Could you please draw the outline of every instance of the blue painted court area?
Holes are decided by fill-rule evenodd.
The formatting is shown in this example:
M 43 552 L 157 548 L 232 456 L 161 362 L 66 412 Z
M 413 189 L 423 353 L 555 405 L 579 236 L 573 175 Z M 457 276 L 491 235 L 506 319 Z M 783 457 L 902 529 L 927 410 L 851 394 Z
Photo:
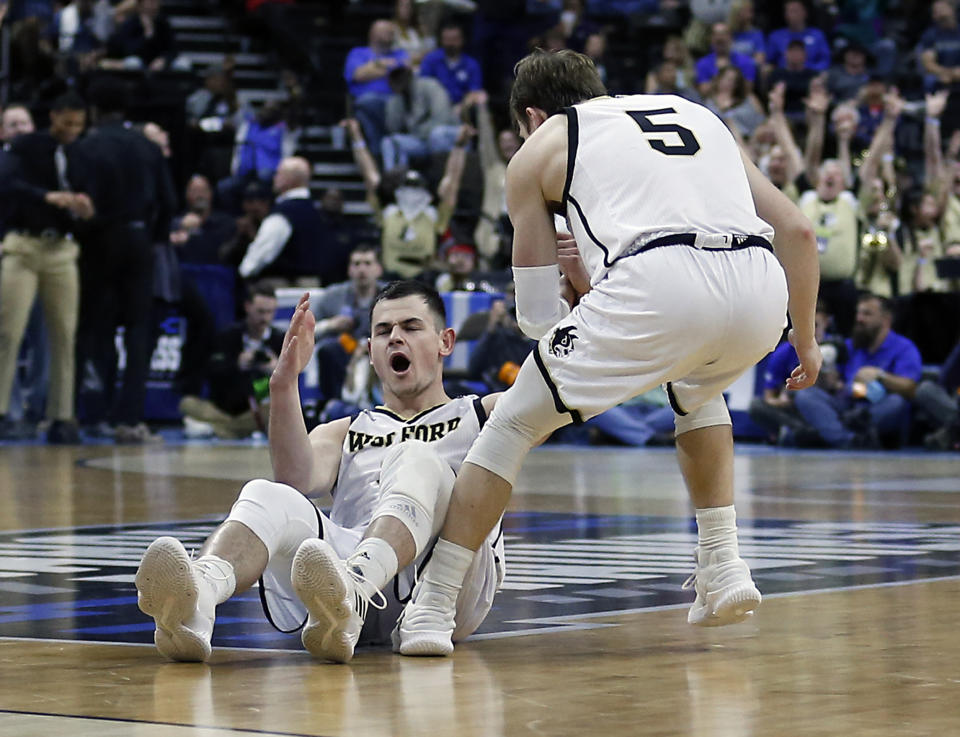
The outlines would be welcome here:
M 522 512 L 510 514 L 505 521 L 508 578 L 479 634 L 494 637 L 580 626 L 603 615 L 682 605 L 692 602 L 693 592 L 680 589 L 693 570 L 692 552 L 696 541 L 693 524 L 672 518 Z M 16 532 L 0 534 L 0 636 L 144 643 L 152 642 L 153 622 L 137 609 L 133 578 L 142 553 L 150 541 L 163 534 L 180 538 L 188 549 L 197 549 L 216 524 L 208 519 L 197 522 Z M 921 523 L 813 522 L 770 520 L 740 520 L 741 551 L 764 594 L 782 594 L 912 582 L 960 575 L 960 525 Z M 299 637 L 274 631 L 262 614 L 256 588 L 219 606 L 214 646 L 300 649 Z

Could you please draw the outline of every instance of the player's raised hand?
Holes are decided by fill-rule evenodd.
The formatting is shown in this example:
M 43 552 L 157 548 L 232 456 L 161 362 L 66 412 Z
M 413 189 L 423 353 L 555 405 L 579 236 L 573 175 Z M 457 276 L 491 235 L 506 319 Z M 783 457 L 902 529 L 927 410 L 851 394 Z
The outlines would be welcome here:
M 281 352 L 271 378 L 271 387 L 289 386 L 296 383 L 299 375 L 310 361 L 314 350 L 314 340 L 315 318 L 309 307 L 309 294 L 305 292 L 299 301 L 291 319 L 290 325 L 285 335 Z
M 791 390 L 800 390 L 815 384 L 822 364 L 822 357 L 820 349 L 815 339 L 799 340 L 791 328 L 787 337 L 796 351 L 801 364 L 796 367 L 786 381 L 787 388 Z

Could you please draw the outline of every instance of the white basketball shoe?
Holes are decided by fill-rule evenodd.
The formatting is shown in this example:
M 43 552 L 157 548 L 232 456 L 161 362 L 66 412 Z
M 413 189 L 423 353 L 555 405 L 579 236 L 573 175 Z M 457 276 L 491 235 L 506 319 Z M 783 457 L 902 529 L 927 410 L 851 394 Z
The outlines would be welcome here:
M 308 621 L 301 635 L 303 646 L 316 658 L 345 663 L 352 659 L 369 606 L 382 610 L 388 605 L 382 592 L 368 593 L 365 578 L 351 563 L 351 559 L 341 560 L 335 550 L 323 539 L 308 539 L 301 544 L 294 557 L 291 574 L 294 590 L 309 611 Z
M 202 578 L 184 547 L 178 540 L 170 537 L 160 537 L 151 544 L 144 555 L 137 572 L 135 582 L 138 593 L 138 607 L 156 621 L 155 644 L 160 653 L 174 661 L 205 662 L 211 655 L 211 639 L 215 618 L 216 596 L 213 587 Z
M 688 614 L 688 623 L 699 626 L 721 626 L 742 622 L 752 615 L 760 605 L 762 597 L 751 576 L 749 568 L 733 547 L 723 547 L 712 551 L 706 551 L 696 548 L 694 552 L 696 567 L 694 572 L 683 585 L 684 590 L 695 586 L 696 598 Z
M 395 650 L 406 656 L 449 656 L 454 650 L 452 638 L 455 627 L 456 598 L 436 584 L 421 580 L 414 589 L 411 599 L 406 606 L 395 631 L 398 636 L 395 643 Z

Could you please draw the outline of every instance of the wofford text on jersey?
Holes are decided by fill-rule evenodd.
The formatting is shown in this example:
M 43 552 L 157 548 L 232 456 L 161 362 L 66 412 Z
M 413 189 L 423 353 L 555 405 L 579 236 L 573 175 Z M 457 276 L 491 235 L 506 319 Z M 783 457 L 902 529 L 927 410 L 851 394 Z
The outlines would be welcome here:
M 355 453 L 367 447 L 387 447 L 392 445 L 399 435 L 398 443 L 413 439 L 425 442 L 436 442 L 455 430 L 459 425 L 462 418 L 457 417 L 444 422 L 404 426 L 399 432 L 391 432 L 385 435 L 373 435 L 352 430 L 349 431 L 349 449 L 351 453 Z

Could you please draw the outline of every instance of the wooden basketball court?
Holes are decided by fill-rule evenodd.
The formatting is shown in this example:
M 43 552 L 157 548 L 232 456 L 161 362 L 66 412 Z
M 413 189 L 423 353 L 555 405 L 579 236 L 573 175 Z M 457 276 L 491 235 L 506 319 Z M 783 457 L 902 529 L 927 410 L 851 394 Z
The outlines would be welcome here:
M 349 666 L 317 663 L 299 648 L 298 636 L 274 634 L 257 609 L 254 592 L 227 614 L 220 608 L 213 659 L 207 665 L 166 663 L 150 645 L 150 621 L 137 612 L 132 577 L 146 540 L 179 530 L 196 542 L 227 510 L 244 479 L 270 474 L 265 446 L 170 446 L 161 448 L 7 446 L 0 448 L 0 736 L 40 735 L 176 737 L 183 735 L 696 735 L 700 737 L 951 735 L 960 733 L 960 648 L 955 634 L 960 590 L 960 456 L 941 454 L 779 453 L 760 448 L 738 448 L 738 507 L 744 553 L 766 598 L 753 621 L 729 628 L 699 629 L 686 625 L 686 605 L 694 596 L 679 585 L 692 570 L 690 513 L 672 451 L 546 447 L 530 456 L 513 500 L 507 540 L 508 584 L 481 635 L 459 646 L 450 659 L 409 659 L 381 651 L 360 651 Z

